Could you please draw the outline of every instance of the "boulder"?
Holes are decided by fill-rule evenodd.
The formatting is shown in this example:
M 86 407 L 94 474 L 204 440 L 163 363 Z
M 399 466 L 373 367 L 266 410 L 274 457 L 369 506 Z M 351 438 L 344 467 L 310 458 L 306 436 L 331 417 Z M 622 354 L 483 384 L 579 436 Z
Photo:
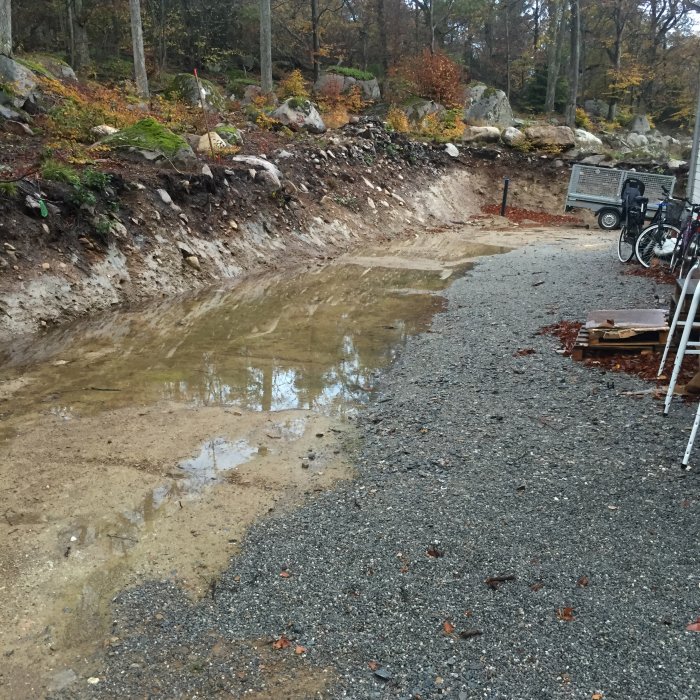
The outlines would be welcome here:
M 103 125 L 98 125 L 92 128 L 90 131 L 93 135 L 100 138 L 112 135 L 118 133 L 119 129 L 106 124 L 101 124 Z
M 38 95 L 36 75 L 28 68 L 16 61 L 4 55 L 0 55 L 0 82 L 10 87 L 4 89 L 0 88 L 0 103 L 10 105 L 17 109 L 27 109 L 31 103 L 36 103 Z
M 176 74 L 167 91 L 169 95 L 176 96 L 191 105 L 200 107 L 203 103 L 204 109 L 210 111 L 219 111 L 225 109 L 225 98 L 217 87 L 209 81 L 204 79 L 199 78 L 199 86 L 194 75 L 187 73 Z
M 503 127 L 511 126 L 513 122 L 513 113 L 507 97 L 503 91 L 488 87 L 484 84 L 480 83 L 471 86 L 468 91 L 464 109 L 464 120 L 468 123 L 481 123 Z
M 251 167 L 251 177 L 255 180 L 257 173 L 256 168 L 269 174 L 264 177 L 266 184 L 274 184 L 278 190 L 281 186 L 282 174 L 277 166 L 265 159 L 254 156 L 233 156 L 231 160 Z
M 192 149 L 186 140 L 152 118 L 148 117 L 116 133 L 102 139 L 102 143 L 111 147 L 129 149 L 134 153 L 139 154 L 147 160 L 151 161 L 163 159 L 182 165 L 190 165 L 196 162 L 196 157 Z
M 601 164 L 607 160 L 607 155 L 591 155 L 582 159 L 580 162 L 585 165 L 594 165 L 596 166 Z
M 601 154 L 604 150 L 603 141 L 593 134 L 583 129 L 576 129 L 574 134 L 575 138 L 576 146 L 582 153 L 593 154 Z
M 363 98 L 367 100 L 378 101 L 381 99 L 381 92 L 378 81 L 376 78 L 369 80 L 358 80 L 357 83 L 361 90 Z
M 585 112 L 593 116 L 607 118 L 609 108 L 609 104 L 602 100 L 597 99 L 585 100 L 583 107 Z
M 517 146 L 525 142 L 526 138 L 522 131 L 514 127 L 506 127 L 501 134 L 501 140 L 506 144 L 510 146 Z
M 21 63 L 26 67 L 36 73 L 43 74 L 61 80 L 66 80 L 74 82 L 78 81 L 77 77 L 72 67 L 62 60 L 54 56 L 42 54 L 30 54 L 17 59 Z
M 635 132 L 639 134 L 646 134 L 651 131 L 651 127 L 649 123 L 648 117 L 645 115 L 634 115 L 628 127 L 631 132 Z
M 214 130 L 220 137 L 230 145 L 243 145 L 243 139 L 241 131 L 235 127 L 228 124 L 217 124 Z
M 230 146 L 216 131 L 211 131 L 201 136 L 199 139 L 196 150 L 200 153 L 209 153 L 213 150 L 215 153 L 224 150 Z
M 633 149 L 642 149 L 646 148 L 649 144 L 649 139 L 644 135 L 636 132 L 632 132 L 626 137 L 626 141 L 628 146 Z
M 334 93 L 341 93 L 348 92 L 352 87 L 356 86 L 360 88 L 363 98 L 367 100 L 376 101 L 381 100 L 381 93 L 379 84 L 376 78 L 372 78 L 365 80 L 358 79 L 354 77 L 329 72 L 321 75 L 314 85 L 313 90 L 315 94 Z
M 310 100 L 292 97 L 283 102 L 270 116 L 294 131 L 303 129 L 315 133 L 325 133 L 326 127 L 319 113 Z
M 251 104 L 255 98 L 261 97 L 263 95 L 262 88 L 257 85 L 249 85 L 245 88 L 242 100 L 242 104 L 245 105 Z
M 671 171 L 677 171 L 686 168 L 688 164 L 686 161 L 674 159 L 670 159 L 666 164 L 667 169 Z
M 420 99 L 409 104 L 403 107 L 403 110 L 409 120 L 416 123 L 420 123 L 428 116 L 434 114 L 439 114 L 445 110 L 444 106 L 431 100 Z
M 472 142 L 491 143 L 498 142 L 501 137 L 501 131 L 498 127 L 492 126 L 467 126 L 464 131 L 462 137 L 463 142 L 469 143 Z
M 553 147 L 562 150 L 575 147 L 575 135 L 571 128 L 565 126 L 543 125 L 534 125 L 524 129 L 524 135 L 532 144 L 536 148 L 544 148 Z

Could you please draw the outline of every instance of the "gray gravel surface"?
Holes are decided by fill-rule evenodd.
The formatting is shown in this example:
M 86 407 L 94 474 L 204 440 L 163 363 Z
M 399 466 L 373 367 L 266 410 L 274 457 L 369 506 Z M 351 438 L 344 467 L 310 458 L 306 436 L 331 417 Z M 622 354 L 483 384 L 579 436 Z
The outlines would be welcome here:
M 557 354 L 557 341 L 536 331 L 562 318 L 581 319 L 590 308 L 649 308 L 668 291 L 646 279 L 621 275 L 612 250 L 565 242 L 533 246 L 483 260 L 448 290 L 449 310 L 435 319 L 433 332 L 411 339 L 393 366 L 382 376 L 376 398 L 359 417 L 358 479 L 293 512 L 264 520 L 250 531 L 241 554 L 223 575 L 213 598 L 191 605 L 172 583 L 156 582 L 120 594 L 115 604 L 113 633 L 120 639 L 105 656 L 105 672 L 98 686 L 74 685 L 56 698 L 235 697 L 259 681 L 259 661 L 246 641 L 287 635 L 293 647 L 275 653 L 292 656 L 295 643 L 309 650 L 297 664 L 334 668 L 338 678 L 324 696 L 334 698 L 588 698 L 599 692 L 608 700 L 700 698 L 700 634 L 685 630 L 700 614 L 700 569 L 698 563 L 700 446 L 693 459 L 696 469 L 685 474 L 678 468 L 695 408 L 678 402 L 664 421 L 657 400 L 622 395 L 648 386 L 636 379 L 585 367 Z M 229 640 L 235 654 L 211 654 L 215 640 Z M 490 588 L 484 580 L 500 574 L 514 577 Z M 367 665 L 374 660 L 380 664 L 381 679 Z M 532 347 L 536 353 L 517 357 L 516 350 Z M 447 635 L 445 621 L 455 626 Z

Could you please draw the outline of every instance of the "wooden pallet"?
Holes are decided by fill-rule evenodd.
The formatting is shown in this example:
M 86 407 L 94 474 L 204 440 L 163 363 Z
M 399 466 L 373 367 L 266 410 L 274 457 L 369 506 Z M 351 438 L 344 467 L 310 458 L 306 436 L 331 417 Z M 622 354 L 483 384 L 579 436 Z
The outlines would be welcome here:
M 609 340 L 592 336 L 589 329 L 584 327 L 579 330 L 571 355 L 572 359 L 579 360 L 596 355 L 607 353 L 629 352 L 640 353 L 644 351 L 654 351 L 665 345 L 669 330 L 656 330 L 644 332 L 628 338 Z

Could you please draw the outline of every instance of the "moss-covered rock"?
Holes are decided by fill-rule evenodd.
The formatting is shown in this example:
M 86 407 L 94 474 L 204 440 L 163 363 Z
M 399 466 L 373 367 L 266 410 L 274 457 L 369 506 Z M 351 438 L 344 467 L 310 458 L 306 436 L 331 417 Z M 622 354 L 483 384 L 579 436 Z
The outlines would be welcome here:
M 243 141 L 243 138 L 240 130 L 235 127 L 228 124 L 220 124 L 215 127 L 215 132 L 230 145 L 242 145 Z
M 16 58 L 17 61 L 35 73 L 50 78 L 55 78 L 63 80 L 77 81 L 77 77 L 71 66 L 67 64 L 64 60 L 54 55 L 34 53 L 32 54 L 25 54 Z
M 201 106 L 199 86 L 196 79 L 193 74 L 181 73 L 174 77 L 167 91 L 168 96 L 176 97 L 194 106 Z M 204 108 L 210 111 L 220 111 L 225 109 L 226 101 L 218 87 L 208 80 L 200 78 L 198 83 L 201 85 Z
M 183 137 L 179 136 L 151 117 L 148 117 L 102 140 L 102 143 L 115 148 L 129 148 L 161 155 L 175 163 L 181 163 L 188 164 L 194 162 L 196 158 L 192 149 Z

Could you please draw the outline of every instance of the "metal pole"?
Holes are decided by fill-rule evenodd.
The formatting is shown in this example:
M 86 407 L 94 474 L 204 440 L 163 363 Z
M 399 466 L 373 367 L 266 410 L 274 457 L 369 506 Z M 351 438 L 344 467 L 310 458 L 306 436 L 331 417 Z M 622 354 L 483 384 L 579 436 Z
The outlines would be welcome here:
M 700 69 L 698 72 L 698 89 L 693 142 L 689 167 L 687 190 L 687 196 L 690 201 L 694 203 L 700 201 L 700 167 L 699 163 L 700 159 Z
M 504 217 L 505 216 L 507 201 L 508 191 L 510 179 L 506 177 L 504 180 L 504 184 L 500 216 Z

